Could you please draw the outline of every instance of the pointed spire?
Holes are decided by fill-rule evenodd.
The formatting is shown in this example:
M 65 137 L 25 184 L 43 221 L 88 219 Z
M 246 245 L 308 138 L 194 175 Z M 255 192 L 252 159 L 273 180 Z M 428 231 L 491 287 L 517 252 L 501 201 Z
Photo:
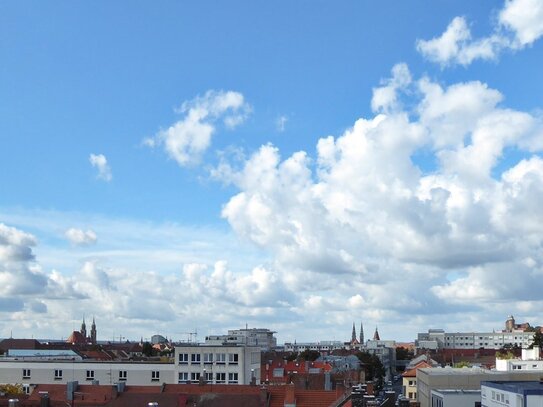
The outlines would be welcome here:
M 356 340 L 356 335 L 355 324 L 353 321 L 352 333 L 352 337 L 351 342 L 355 342 Z
M 374 335 L 373 340 L 378 341 L 380 340 L 380 336 L 379 335 L 377 325 L 375 331 Z
M 360 344 L 364 345 L 364 336 L 363 325 L 361 321 L 360 330 Z

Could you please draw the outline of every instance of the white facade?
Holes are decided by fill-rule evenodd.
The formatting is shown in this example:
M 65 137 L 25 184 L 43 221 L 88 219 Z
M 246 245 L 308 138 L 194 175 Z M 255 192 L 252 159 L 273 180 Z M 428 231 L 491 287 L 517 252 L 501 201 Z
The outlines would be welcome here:
M 164 383 L 176 383 L 174 371 L 174 364 L 168 363 L 122 362 L 98 362 L 54 360 L 42 361 L 28 361 L 0 360 L 0 384 L 21 384 L 29 386 L 40 384 L 64 384 L 70 381 L 77 381 L 81 384 L 97 381 L 101 384 L 113 384 L 119 382 L 124 382 L 128 385 L 160 385 Z
M 222 345 L 235 345 L 256 346 L 265 351 L 273 349 L 277 346 L 277 340 L 274 336 L 275 332 L 268 329 L 250 328 L 245 329 L 229 330 L 227 335 L 210 335 L 205 338 L 206 345 L 213 345 L 217 346 Z
M 338 349 L 342 349 L 345 348 L 345 344 L 340 341 L 323 341 L 319 342 L 293 343 L 284 343 L 284 351 L 289 352 L 302 352 L 308 350 L 313 350 L 321 352 L 326 352 Z
M 481 385 L 481 403 L 482 407 L 501 407 L 505 406 L 512 407 L 543 407 L 543 384 L 538 381 L 530 382 L 483 382 Z
M 526 348 L 533 342 L 534 332 L 515 331 L 509 332 L 466 332 L 448 333 L 441 330 L 429 330 L 429 333 L 419 333 L 416 345 L 418 349 L 493 349 L 497 350 L 507 346 L 514 347 L 514 346 Z
M 476 402 L 481 401 L 481 392 L 478 390 L 450 390 L 447 389 L 443 390 L 431 390 L 431 407 L 473 407 Z
M 496 358 L 496 371 L 511 371 L 516 370 L 541 371 L 543 375 L 543 361 L 540 357 L 540 351 L 539 347 L 535 347 L 532 349 L 523 349 L 521 359 L 514 358 L 512 359 L 502 359 Z
M 234 345 L 227 345 L 217 346 L 205 344 L 201 345 L 193 345 L 179 346 L 175 347 L 175 383 L 198 383 L 202 381 L 213 384 L 250 384 L 254 378 L 256 384 L 260 384 L 261 351 L 259 347 L 254 347 Z

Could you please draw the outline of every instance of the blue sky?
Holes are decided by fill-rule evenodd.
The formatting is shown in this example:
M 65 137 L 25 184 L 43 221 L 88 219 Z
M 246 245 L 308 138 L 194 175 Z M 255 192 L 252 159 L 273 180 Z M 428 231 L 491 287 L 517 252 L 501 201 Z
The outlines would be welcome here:
M 0 336 L 67 336 L 83 315 L 96 315 L 104 339 L 117 334 L 135 338 L 160 333 L 180 339 L 180 333 L 196 327 L 204 335 L 248 324 L 277 330 L 280 341 L 348 339 L 353 319 L 370 327 L 379 326 L 383 337 L 407 340 L 430 327 L 464 330 L 499 328 L 510 312 L 536 325 L 540 301 L 532 291 L 542 268 L 542 212 L 535 204 L 543 184 L 540 65 L 542 61 L 543 7 L 540 0 L 477 1 L 401 1 L 161 2 L 157 3 L 3 2 L 0 6 L 0 252 Z M 506 276 L 513 270 L 519 274 L 514 287 L 507 287 Z

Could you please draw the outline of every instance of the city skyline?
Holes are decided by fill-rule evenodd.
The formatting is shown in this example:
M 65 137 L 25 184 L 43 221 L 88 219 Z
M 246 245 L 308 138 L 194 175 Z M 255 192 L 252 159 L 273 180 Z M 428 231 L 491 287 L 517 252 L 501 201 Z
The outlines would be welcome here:
M 263 5 L 241 0 L 227 4 L 166 2 L 161 4 L 59 3 L 54 5 L 4 2 L 0 16 L 0 153 L 0 337 L 67 337 L 84 315 L 97 317 L 99 341 L 116 335 L 135 339 L 156 333 L 177 339 L 196 329 L 203 336 L 246 326 L 275 330 L 280 341 L 349 340 L 353 321 L 364 324 L 366 339 L 377 325 L 381 338 L 411 341 L 428 328 L 462 331 L 498 329 L 510 314 L 533 325 L 540 325 L 543 228 L 543 113 L 540 67 L 543 60 L 543 5 L 540 0 L 512 0 L 489 2 L 411 0 L 407 2 L 278 2 Z

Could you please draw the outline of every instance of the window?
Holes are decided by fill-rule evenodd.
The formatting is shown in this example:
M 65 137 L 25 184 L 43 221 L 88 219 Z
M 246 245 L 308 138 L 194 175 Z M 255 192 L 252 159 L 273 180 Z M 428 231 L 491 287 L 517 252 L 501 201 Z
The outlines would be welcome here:
M 213 363 L 213 353 L 204 353 L 204 364 L 209 364 Z
M 59 369 L 55 369 L 54 372 L 54 379 L 57 380 L 61 380 L 63 375 L 62 372 L 63 371 Z
M 212 372 L 204 372 L 204 378 L 206 382 L 212 382 L 213 378 L 213 376 Z
M 194 383 L 198 383 L 200 379 L 200 373 L 198 372 L 192 372 L 191 375 L 191 382 Z
M 29 369 L 23 369 L 23 371 L 22 378 L 25 379 L 30 379 L 31 375 L 31 370 Z
M 178 383 L 181 384 L 186 384 L 189 380 L 189 376 L 188 372 L 179 372 L 178 377 Z
M 228 373 L 228 383 L 231 384 L 237 384 L 238 382 L 238 373 Z
M 119 381 L 126 381 L 127 379 L 127 372 L 126 370 L 122 370 L 120 371 L 119 372 Z
M 216 383 L 220 384 L 221 383 L 225 383 L 226 381 L 226 373 L 216 373 Z
M 187 353 L 181 353 L 183 354 L 179 354 L 179 364 L 188 364 L 189 356 Z
M 229 364 L 238 364 L 238 360 L 239 356 L 237 353 L 231 353 L 233 354 L 229 354 Z
M 200 364 L 201 362 L 201 354 L 197 353 L 199 354 L 191 354 L 191 364 Z
M 24 394 L 29 395 L 30 395 L 31 391 L 31 388 L 29 384 L 23 384 L 23 390 Z
M 86 373 L 86 380 L 94 380 L 95 374 L 94 370 L 87 370 Z
M 224 353 L 220 353 L 216 354 L 216 363 L 219 364 L 225 364 L 226 362 L 226 354 Z
M 152 371 L 151 374 L 151 380 L 154 381 L 159 381 L 160 379 L 160 372 L 158 371 Z

